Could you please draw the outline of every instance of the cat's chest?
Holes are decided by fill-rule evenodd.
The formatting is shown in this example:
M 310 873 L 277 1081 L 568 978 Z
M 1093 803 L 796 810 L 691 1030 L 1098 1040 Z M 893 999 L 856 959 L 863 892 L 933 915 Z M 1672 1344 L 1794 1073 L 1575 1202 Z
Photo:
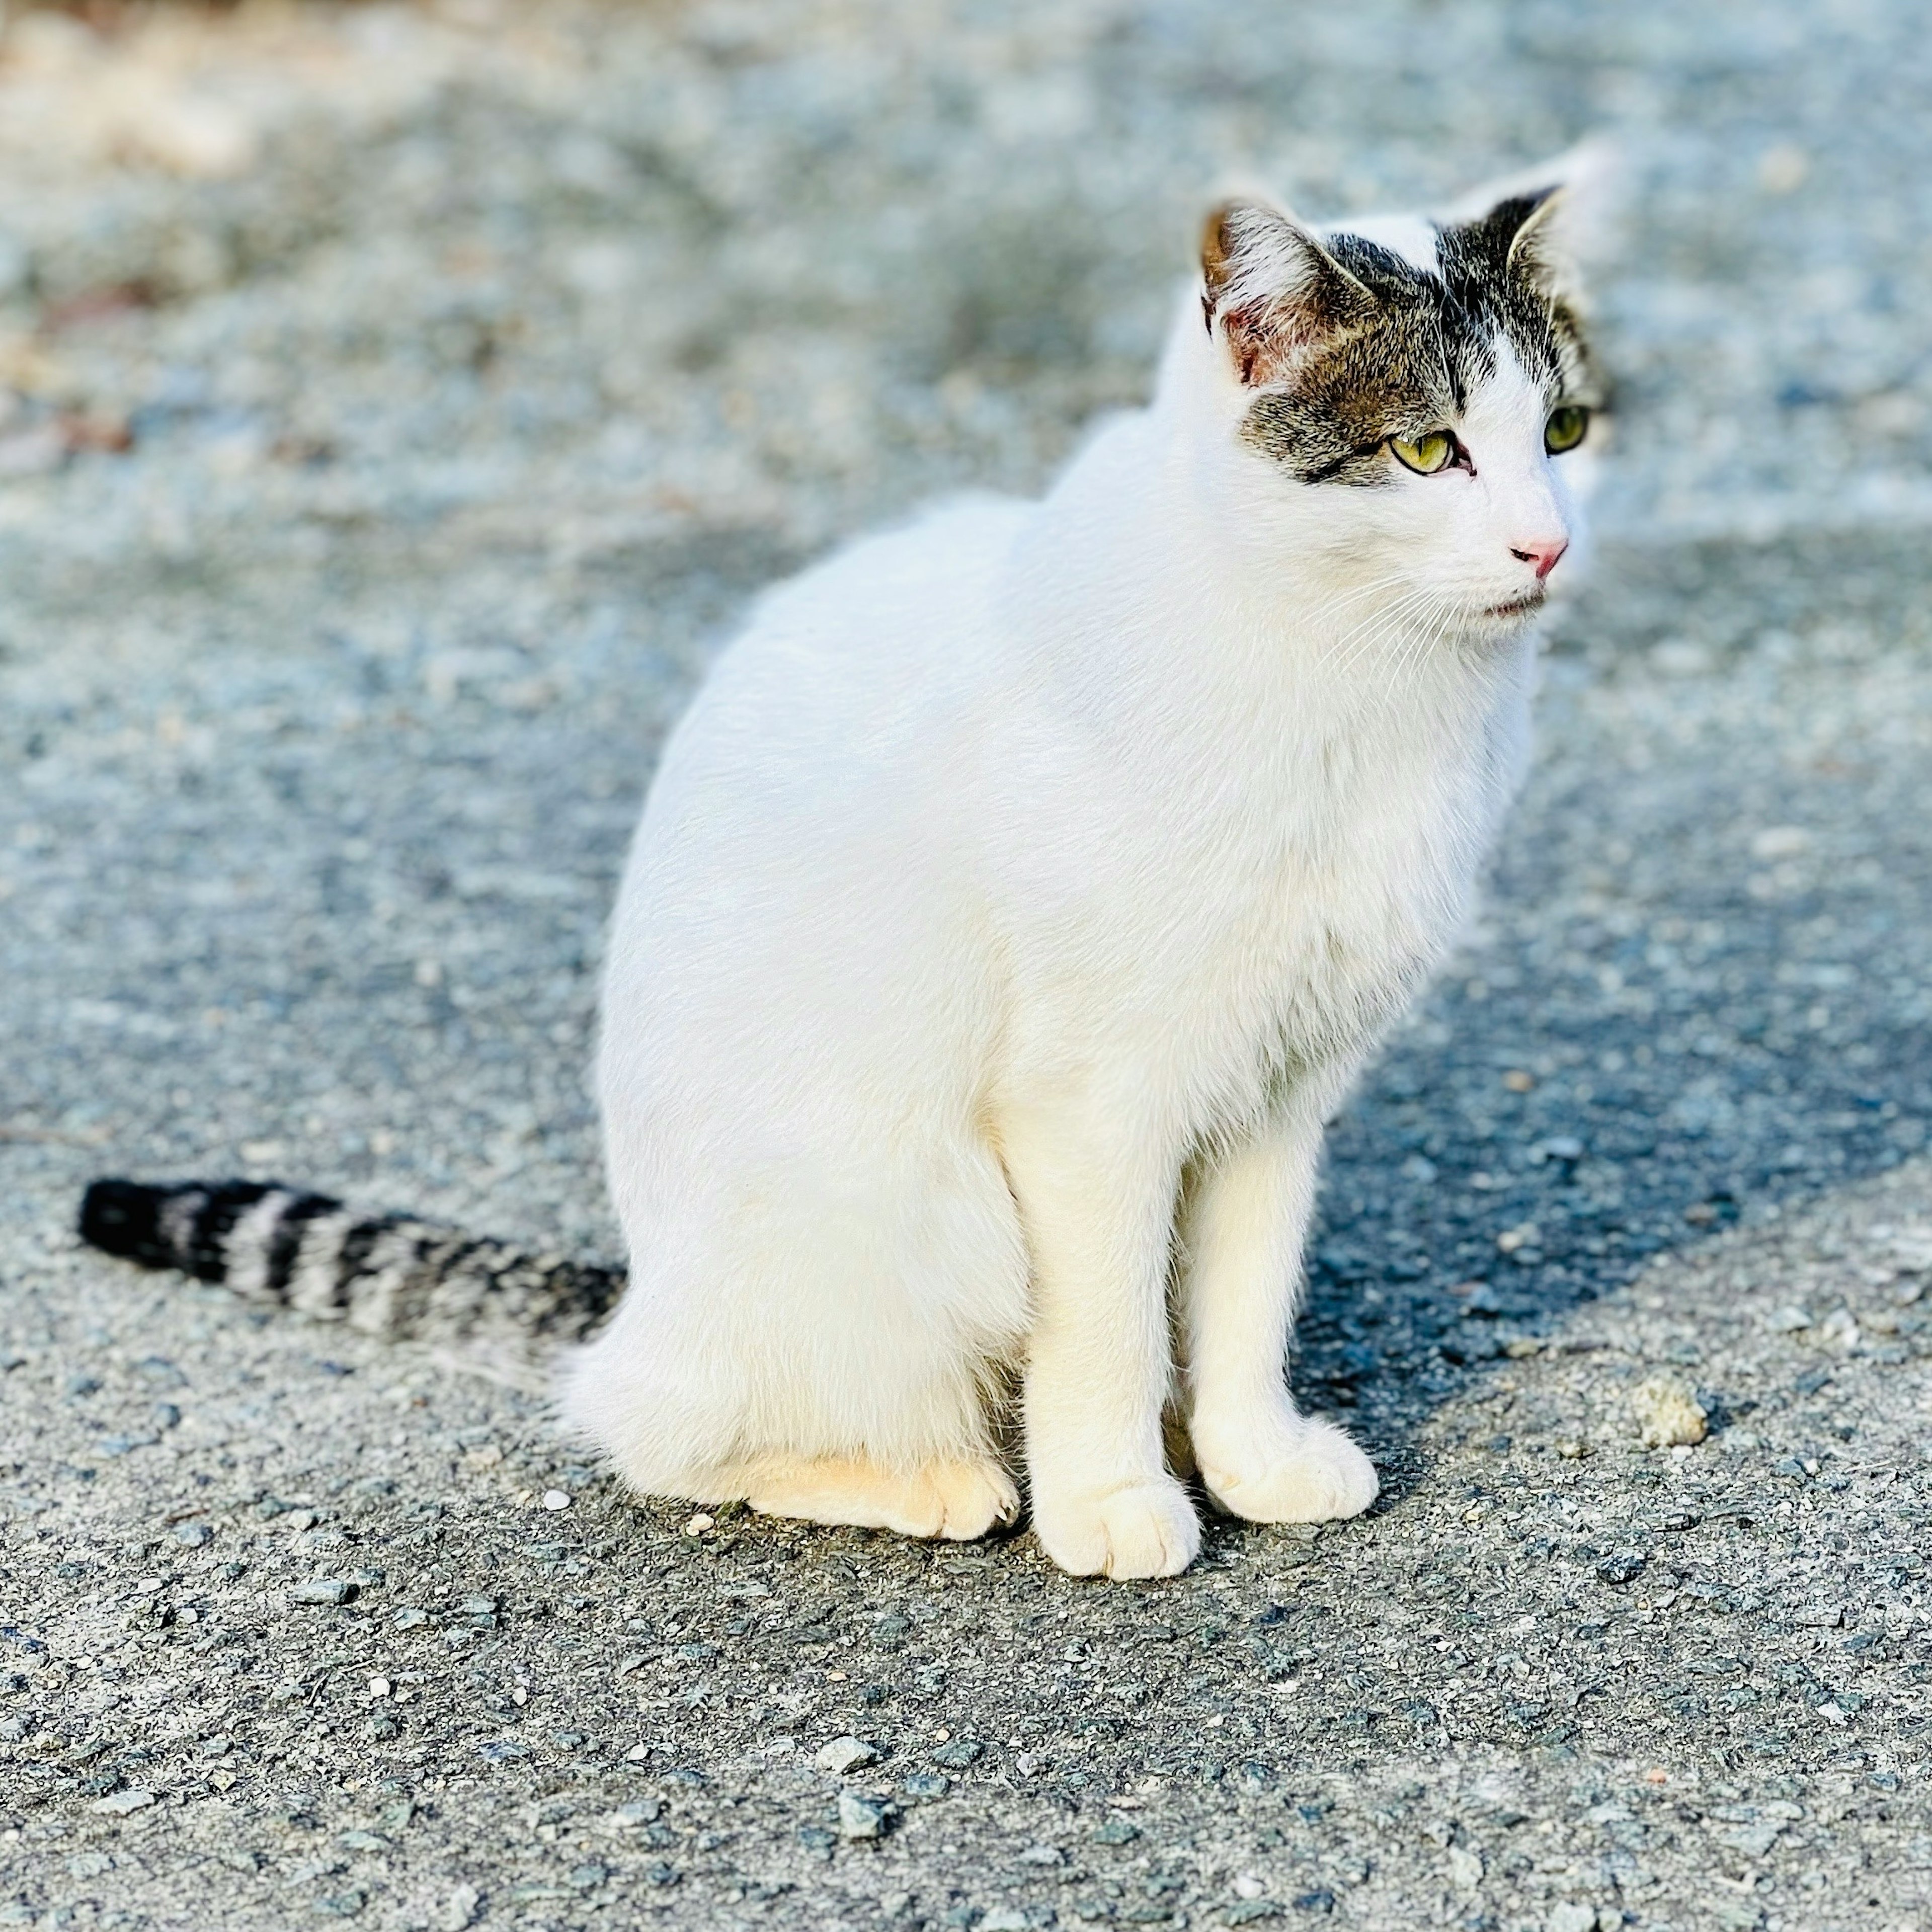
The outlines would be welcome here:
M 1272 800 L 1224 832 L 1220 862 L 1201 868 L 1196 915 L 1208 942 L 1201 952 L 1204 999 L 1226 1006 L 1254 1028 L 1311 1045 L 1376 1030 L 1406 998 L 1442 950 L 1462 915 L 1481 854 L 1486 791 L 1479 757 L 1437 752 L 1408 761 L 1385 757 L 1378 770 L 1360 758 L 1327 787 L 1310 782 Z

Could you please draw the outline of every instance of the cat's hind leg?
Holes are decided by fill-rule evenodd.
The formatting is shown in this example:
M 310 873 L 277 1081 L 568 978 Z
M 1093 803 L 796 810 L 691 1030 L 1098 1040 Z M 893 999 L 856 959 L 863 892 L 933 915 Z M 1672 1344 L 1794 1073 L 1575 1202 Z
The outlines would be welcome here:
M 909 1470 L 895 1469 L 861 1456 L 776 1458 L 719 1474 L 719 1493 L 742 1498 L 757 1514 L 831 1524 L 882 1528 L 916 1538 L 970 1541 L 1014 1520 L 1019 1510 L 1018 1491 L 1006 1471 L 992 1459 L 939 1460 Z

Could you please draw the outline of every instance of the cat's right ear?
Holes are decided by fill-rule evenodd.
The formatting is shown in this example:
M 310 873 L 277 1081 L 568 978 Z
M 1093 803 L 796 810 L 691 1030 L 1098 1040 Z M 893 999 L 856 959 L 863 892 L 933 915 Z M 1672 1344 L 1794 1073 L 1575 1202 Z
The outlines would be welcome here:
M 1208 330 L 1223 339 L 1237 374 L 1244 386 L 1261 386 L 1288 380 L 1310 354 L 1374 307 L 1373 297 L 1299 223 L 1279 210 L 1258 202 L 1243 200 L 1224 204 L 1207 218 L 1202 244 L 1202 307 Z

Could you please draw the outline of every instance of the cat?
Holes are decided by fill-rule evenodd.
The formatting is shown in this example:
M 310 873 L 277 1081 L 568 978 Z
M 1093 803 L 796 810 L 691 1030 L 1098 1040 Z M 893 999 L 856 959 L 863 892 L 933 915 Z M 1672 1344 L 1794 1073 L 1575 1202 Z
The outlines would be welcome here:
M 1325 1121 L 1455 934 L 1526 760 L 1536 619 L 1577 543 L 1603 386 L 1586 338 L 1578 271 L 1589 164 L 1574 160 L 1449 212 L 1313 226 L 1260 196 L 1219 208 L 1168 336 L 1150 406 L 1101 426 L 1042 500 L 964 500 L 850 546 L 764 596 L 666 744 L 624 874 L 607 949 L 597 1071 L 609 1183 L 631 1256 L 628 1279 L 262 1184 L 95 1185 L 82 1228 L 99 1245 L 387 1334 L 544 1333 L 568 1340 L 558 1378 L 563 1416 L 639 1492 L 922 1537 L 978 1538 L 1018 1515 L 1017 1459 L 1041 1546 L 1066 1571 L 1135 1579 L 1179 1573 L 1200 1544 L 1188 1473 L 1221 1510 L 1264 1523 L 1352 1516 L 1378 1494 L 1372 1464 L 1340 1429 L 1298 1412 L 1285 1369 Z

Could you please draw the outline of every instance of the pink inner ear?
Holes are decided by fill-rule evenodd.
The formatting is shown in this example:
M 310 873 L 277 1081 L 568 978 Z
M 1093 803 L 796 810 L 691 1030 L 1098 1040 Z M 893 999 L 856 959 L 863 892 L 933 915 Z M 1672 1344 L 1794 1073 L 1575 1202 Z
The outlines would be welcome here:
M 1253 302 L 1226 312 L 1222 317 L 1228 348 L 1244 385 L 1262 387 L 1288 377 L 1325 332 L 1306 308 L 1289 297 L 1272 300 Z

